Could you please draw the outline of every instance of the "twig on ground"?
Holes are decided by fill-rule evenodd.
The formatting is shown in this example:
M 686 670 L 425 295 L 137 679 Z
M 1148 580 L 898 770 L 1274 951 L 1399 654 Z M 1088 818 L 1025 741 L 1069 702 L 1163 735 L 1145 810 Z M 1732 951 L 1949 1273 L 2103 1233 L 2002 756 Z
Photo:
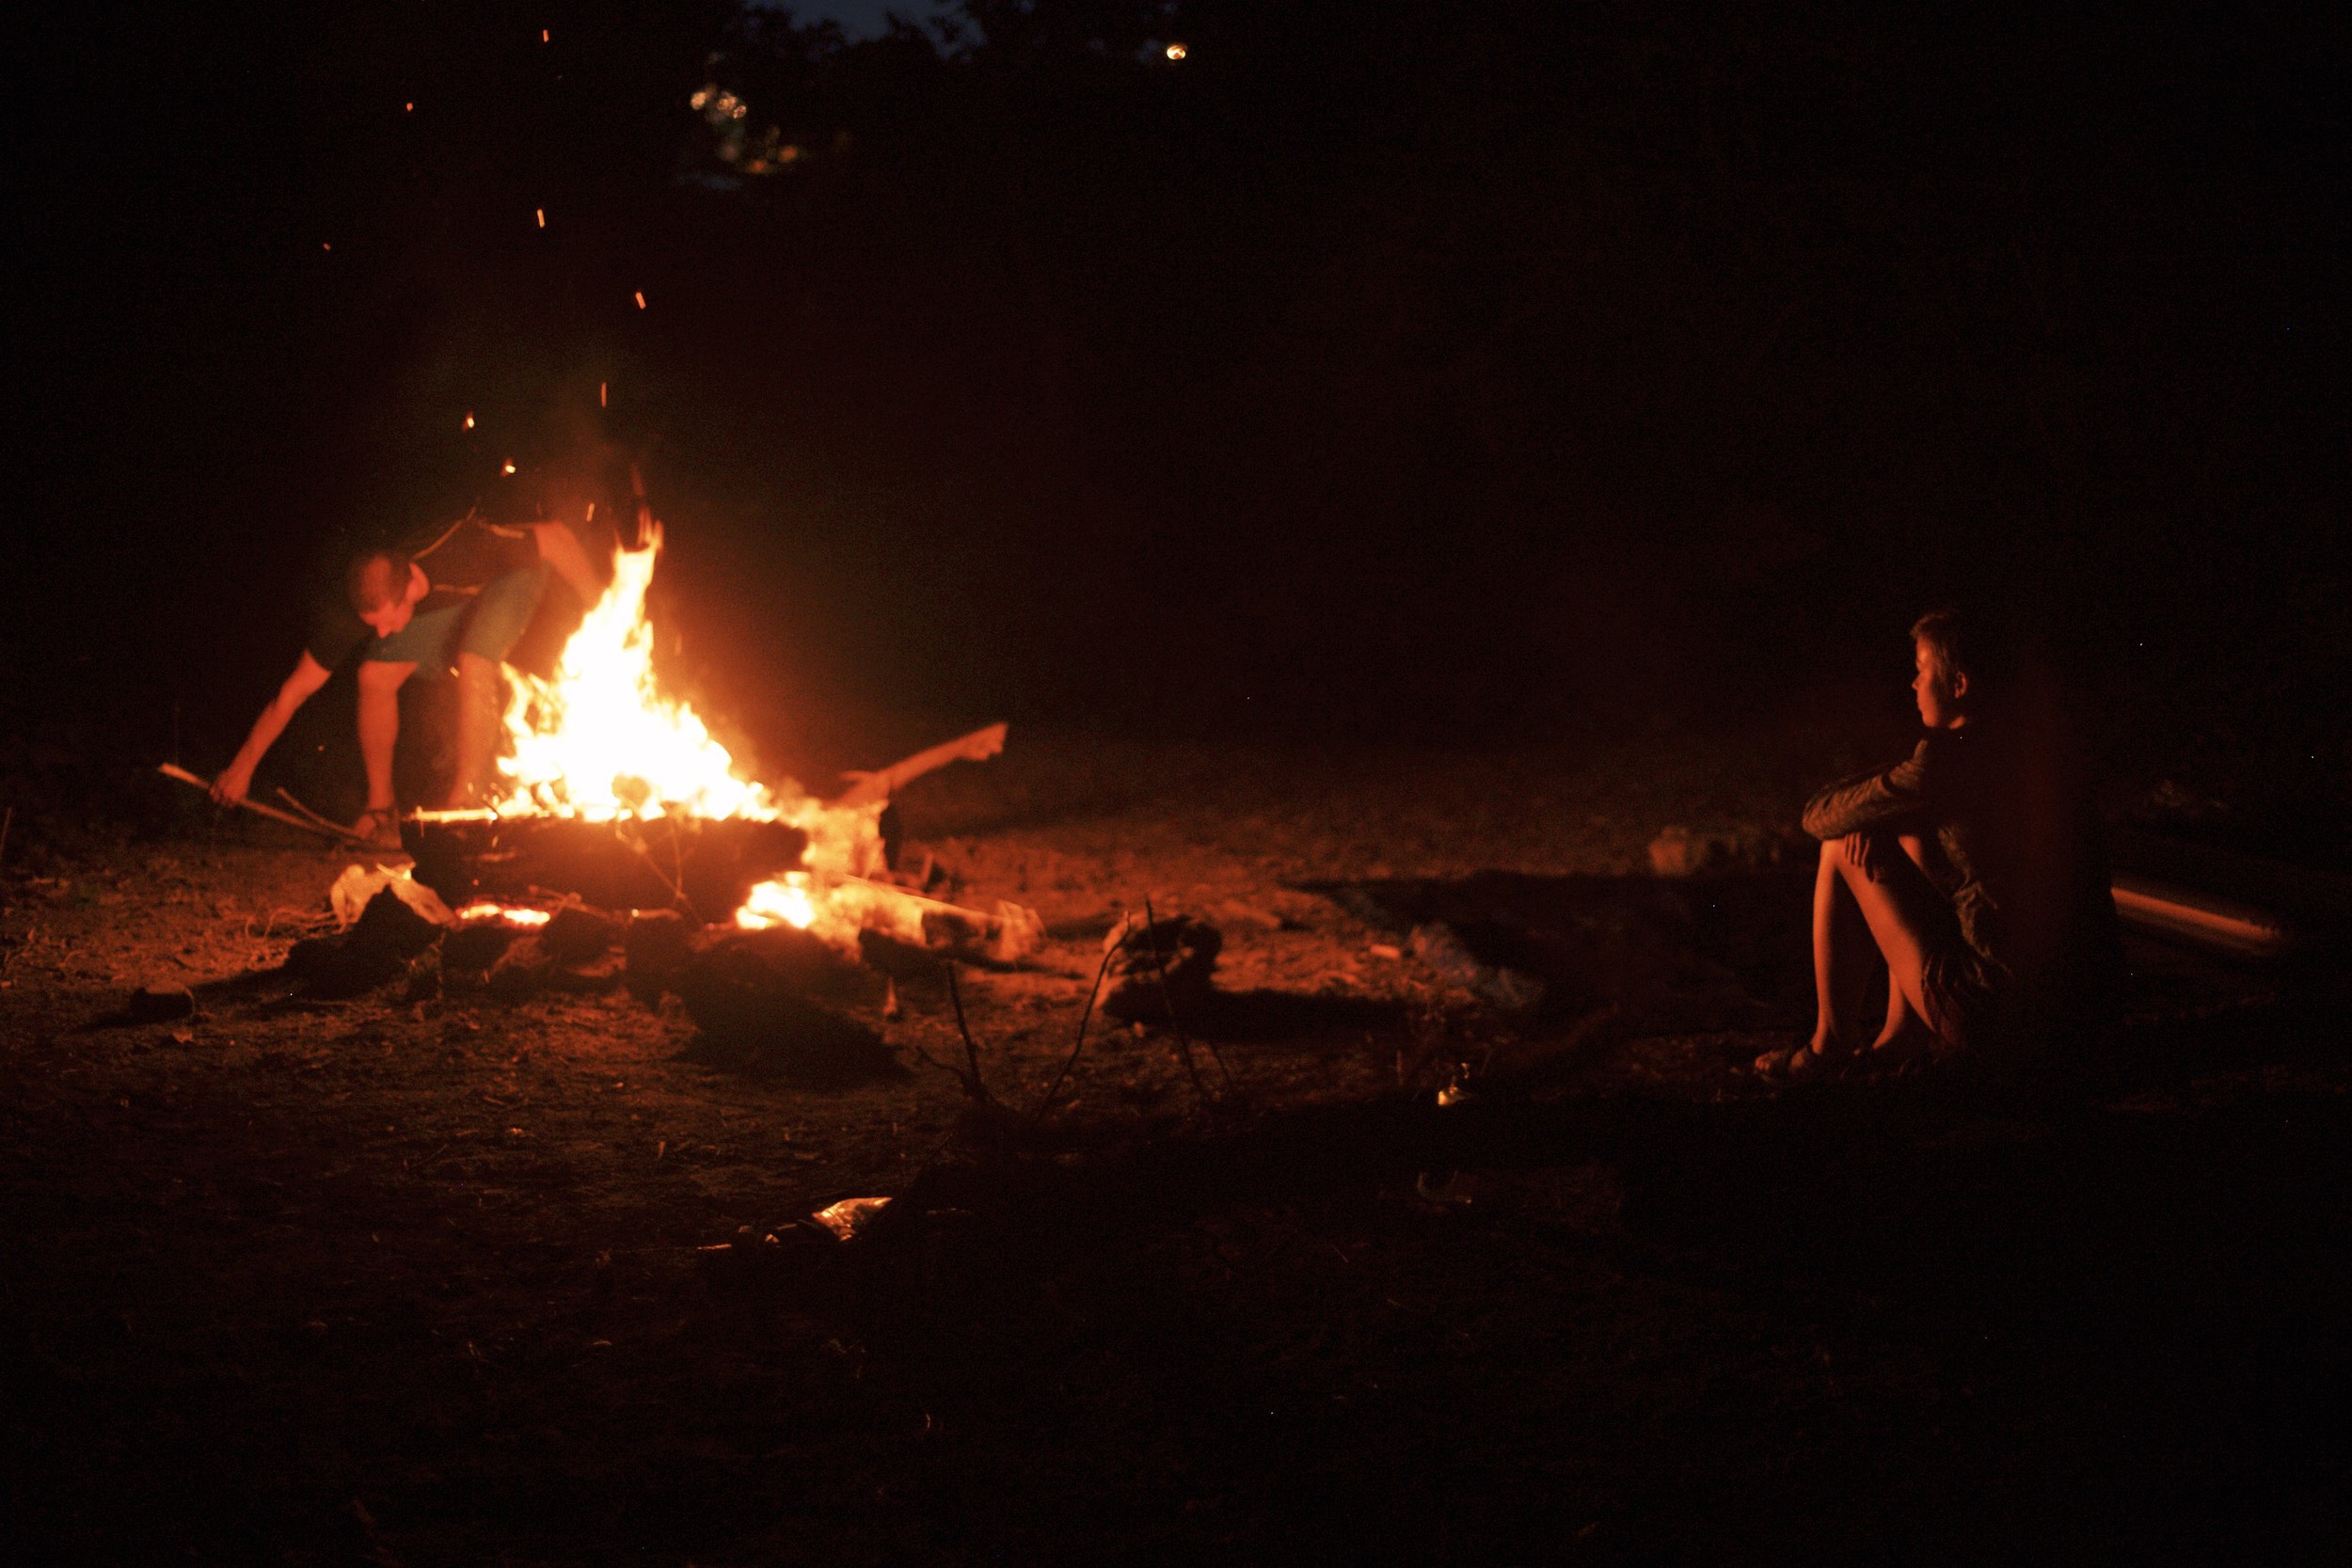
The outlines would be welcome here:
M 1073 1049 L 1047 1090 L 1029 1116 L 1033 1123 L 1039 1120 L 1051 1104 L 1074 1066 L 1086 1041 L 1089 1024 L 1110 962 L 1126 944 L 1125 938 L 1106 947 L 1083 1009 Z
M 322 914 L 317 911 L 280 906 L 271 911 L 265 918 L 261 931 L 257 933 L 252 930 L 252 917 L 248 916 L 245 924 L 247 937 L 256 940 L 267 940 L 273 935 L 276 922 L 280 915 L 290 917 L 290 927 L 317 927 L 333 921 L 333 914 Z
M 917 1059 L 926 1066 L 954 1078 L 961 1084 L 964 1084 L 966 1076 L 963 1070 L 948 1063 L 943 1062 L 932 1056 L 921 1046 L 910 1040 L 906 1046 Z
M 1164 1005 L 1167 1008 L 1170 1028 L 1176 1037 L 1180 1058 L 1200 1101 L 1208 1102 L 1214 1098 L 1199 1073 L 1188 1037 L 1182 1025 L 1167 979 L 1165 959 L 1156 941 L 1155 917 L 1148 895 L 1145 900 L 1145 936 Z M 1224 1067 L 1221 1056 L 1216 1056 L 1220 1069 Z M 1225 1075 L 1230 1086 L 1231 1076 L 1228 1070 Z
M 986 1102 L 993 1099 L 984 1084 L 976 1044 L 968 1028 L 961 998 L 957 963 L 952 958 L 946 961 L 947 981 L 956 1022 L 965 1049 L 969 1071 L 966 1086 L 967 1094 L 976 1101 Z

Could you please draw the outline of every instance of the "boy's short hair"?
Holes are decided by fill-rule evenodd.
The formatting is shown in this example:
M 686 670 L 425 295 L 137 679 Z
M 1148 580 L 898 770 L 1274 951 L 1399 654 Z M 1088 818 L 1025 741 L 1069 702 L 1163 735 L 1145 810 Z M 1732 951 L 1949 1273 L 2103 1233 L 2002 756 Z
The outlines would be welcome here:
M 1974 684 L 2009 685 L 2012 651 L 2009 636 L 1979 616 L 1967 615 L 1956 609 L 1943 608 L 1921 616 L 1910 629 L 1913 640 L 1927 648 L 1946 676 L 1963 672 Z
M 346 594 L 355 611 L 365 616 L 397 602 L 406 594 L 413 562 L 405 553 L 378 548 L 355 556 L 345 574 Z

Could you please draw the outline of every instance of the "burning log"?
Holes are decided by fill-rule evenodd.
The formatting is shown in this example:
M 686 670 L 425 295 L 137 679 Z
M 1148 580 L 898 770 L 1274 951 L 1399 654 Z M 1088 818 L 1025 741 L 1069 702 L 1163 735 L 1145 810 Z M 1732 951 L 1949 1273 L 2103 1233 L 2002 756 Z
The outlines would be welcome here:
M 837 896 L 858 905 L 866 939 L 881 938 L 934 955 L 1001 967 L 1011 967 L 1044 944 L 1043 920 L 1030 908 L 1000 900 L 993 913 L 969 909 L 874 879 L 846 877 Z
M 617 910 L 684 907 L 704 920 L 723 920 L 743 904 L 753 887 L 800 865 L 808 842 L 805 832 L 787 824 L 745 818 L 664 817 L 650 821 L 548 816 L 501 817 L 486 812 L 414 814 L 402 821 L 403 845 L 416 860 L 415 878 L 454 906 L 480 897 L 517 900 L 539 891 L 576 895 L 602 908 Z

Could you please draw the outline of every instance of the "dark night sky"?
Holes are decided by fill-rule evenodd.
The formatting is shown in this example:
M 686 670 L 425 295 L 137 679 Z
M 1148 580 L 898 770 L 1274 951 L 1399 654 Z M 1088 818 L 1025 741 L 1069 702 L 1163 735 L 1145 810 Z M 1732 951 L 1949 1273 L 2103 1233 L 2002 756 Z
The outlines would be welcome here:
M 675 525 L 674 609 L 691 661 L 749 711 L 832 693 L 904 709 L 1225 732 L 1275 724 L 1492 740 L 1767 703 L 1852 678 L 1926 603 L 1970 594 L 2035 607 L 2103 691 L 2193 687 L 2215 710 L 2309 714 L 2345 672 L 2340 46 L 2297 8 L 1239 4 L 973 4 L 962 55 L 882 37 L 841 48 L 719 6 L 422 3 L 275 13 L 77 15 L 31 46 L 13 194 L 30 244 L 8 317 L 24 464 L 7 656 L 19 671 L 161 691 L 232 731 L 296 643 L 288 597 L 321 536 L 445 485 L 451 410 L 480 405 L 519 441 L 564 389 L 611 378 Z M 781 173 L 740 178 L 686 100 L 708 77 L 743 97 L 747 130 L 800 150 Z M 1175 35 L 1194 45 L 1181 67 L 1141 46 Z

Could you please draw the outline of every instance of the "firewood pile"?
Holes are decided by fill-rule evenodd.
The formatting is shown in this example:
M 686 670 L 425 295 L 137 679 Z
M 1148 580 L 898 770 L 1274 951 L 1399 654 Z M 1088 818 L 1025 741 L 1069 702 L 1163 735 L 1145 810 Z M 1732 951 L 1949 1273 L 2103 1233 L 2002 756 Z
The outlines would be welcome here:
M 789 923 L 752 918 L 747 900 L 758 886 L 801 873 L 811 839 L 801 828 L 772 820 L 666 816 L 646 820 L 470 813 L 415 813 L 402 824 L 414 870 L 350 868 L 337 882 L 332 900 L 342 929 L 296 942 L 281 973 L 294 990 L 312 997 L 352 999 L 400 984 L 409 1001 L 446 993 L 513 1005 L 548 992 L 589 994 L 623 990 L 646 1007 L 675 996 L 701 1030 L 692 1052 L 719 1065 L 806 1082 L 842 1083 L 901 1071 L 879 1036 L 847 1010 L 882 1005 L 892 977 L 963 962 L 1003 967 L 1019 963 L 1044 941 L 1036 911 L 1005 902 L 984 911 L 935 897 L 882 864 L 826 878 L 828 896 L 852 914 L 853 943 L 836 924 L 832 942 Z M 995 754 L 1004 735 L 999 725 L 874 774 L 856 775 L 857 804 L 871 810 L 892 786 L 946 760 Z M 1190 984 L 1180 922 L 1165 934 L 1178 987 Z

